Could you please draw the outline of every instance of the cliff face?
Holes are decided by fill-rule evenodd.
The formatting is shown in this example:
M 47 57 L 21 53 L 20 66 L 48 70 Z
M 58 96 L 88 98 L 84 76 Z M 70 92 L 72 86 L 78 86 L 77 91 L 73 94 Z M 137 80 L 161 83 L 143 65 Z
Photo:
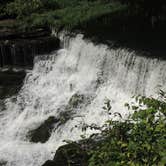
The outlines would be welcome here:
M 26 73 L 23 69 L 28 67 L 28 68 L 33 66 L 33 60 L 35 55 L 40 54 L 46 54 L 50 52 L 59 48 L 60 46 L 60 41 L 58 38 L 51 36 L 51 32 L 47 29 L 42 28 L 24 32 L 15 27 L 15 20 L 1 20 L 0 23 L 0 101 L 5 98 L 15 94 L 19 91 L 22 85 Z M 15 67 L 20 69 L 22 69 L 18 71 L 14 69 Z
M 21 87 L 26 74 L 24 70 L 20 71 L 6 70 L 8 71 L 0 71 L 0 101 L 5 98 L 15 94 L 19 91 Z M 1 109 L 1 105 L 0 107 Z
M 91 40 L 96 43 L 103 43 L 109 45 L 110 47 L 121 48 L 125 48 L 133 50 L 140 52 L 142 52 L 145 56 L 155 58 L 166 59 L 166 44 L 165 46 L 166 40 L 166 23 L 164 20 L 160 22 L 156 23 L 154 27 L 152 27 L 150 23 L 144 18 L 140 16 L 127 16 L 122 14 L 120 15 L 116 14 L 113 16 L 107 15 L 103 16 L 97 20 L 97 19 L 92 20 L 88 22 L 86 26 L 78 27 L 77 30 L 80 31 L 85 34 L 85 37 L 90 39 Z
M 16 29 L 11 26 L 7 26 L 5 21 L 0 21 L 0 66 L 3 67 L 7 65 L 14 66 L 32 66 L 33 62 L 33 57 L 37 54 L 43 54 L 48 53 L 54 50 L 59 48 L 60 42 L 58 38 L 51 36 L 51 32 L 48 30 L 43 28 L 39 29 L 35 29 L 31 31 L 27 32 L 23 32 Z M 8 24 L 13 24 L 13 21 L 9 20 L 11 21 L 8 21 Z

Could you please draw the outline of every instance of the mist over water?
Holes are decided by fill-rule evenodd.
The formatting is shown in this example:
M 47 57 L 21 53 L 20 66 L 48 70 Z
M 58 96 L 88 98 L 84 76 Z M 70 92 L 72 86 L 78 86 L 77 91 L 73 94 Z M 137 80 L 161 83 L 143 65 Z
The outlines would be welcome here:
M 60 145 L 64 144 L 63 140 L 76 140 L 80 139 L 81 131 L 81 124 L 85 123 L 90 124 L 95 123 L 101 126 L 107 118 L 107 115 L 102 108 L 103 107 L 105 98 L 111 99 L 112 111 L 119 112 L 123 115 L 127 114 L 127 112 L 124 108 L 124 103 L 130 101 L 132 96 L 140 94 L 148 96 L 155 95 L 158 90 L 166 88 L 166 61 L 162 61 L 157 59 L 152 59 L 137 55 L 134 51 L 130 51 L 125 49 L 110 49 L 105 45 L 95 45 L 91 42 L 83 39 L 83 35 L 77 35 L 77 36 L 64 41 L 64 48 L 45 56 L 36 56 L 34 60 L 34 65 L 33 70 L 28 71 L 22 88 L 18 95 L 5 100 L 5 110 L 0 112 L 0 161 L 7 162 L 7 166 L 41 166 L 47 159 L 52 159 L 56 150 Z M 31 143 L 27 135 L 28 132 L 38 127 L 51 116 L 59 117 L 60 112 L 65 111 L 65 106 L 69 105 L 69 101 L 74 94 L 82 94 L 86 99 L 77 109 L 73 109 L 74 118 L 69 119 L 66 123 L 58 127 L 53 130 L 49 139 L 46 143 Z M 80 127 L 75 128 L 76 125 Z M 89 134 L 94 131 L 89 132 Z

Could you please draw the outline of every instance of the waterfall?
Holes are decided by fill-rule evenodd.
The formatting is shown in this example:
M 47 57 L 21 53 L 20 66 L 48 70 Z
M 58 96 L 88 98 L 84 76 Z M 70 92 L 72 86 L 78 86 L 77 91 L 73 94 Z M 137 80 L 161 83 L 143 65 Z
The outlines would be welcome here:
M 132 96 L 140 94 L 143 95 L 151 96 L 155 95 L 158 90 L 166 88 L 166 61 L 138 56 L 136 52 L 125 49 L 113 49 L 109 48 L 105 45 L 97 45 L 82 38 L 84 36 L 80 34 L 75 37 L 73 37 L 68 40 L 63 39 L 65 43 L 63 48 L 48 55 L 40 56 L 36 56 L 34 60 L 34 65 L 33 69 L 28 71 L 22 88 L 17 95 L 7 99 L 5 99 L 5 110 L 0 110 L 0 163 L 5 162 L 7 166 L 41 166 L 47 159 L 52 159 L 56 150 L 60 145 L 64 144 L 63 140 L 79 140 L 82 133 L 81 126 L 84 123 L 90 124 L 95 123 L 101 126 L 107 118 L 107 114 L 102 108 L 104 104 L 104 100 L 107 98 L 111 100 L 112 110 L 120 113 L 125 116 L 127 113 L 124 107 L 124 103 L 130 101 Z M 70 103 L 71 97 L 76 94 L 84 95 L 84 100 L 75 108 L 73 108 L 72 113 L 73 118 L 69 118 L 66 122 L 61 125 L 54 128 L 49 139 L 46 143 L 32 143 L 27 136 L 27 133 L 35 129 L 51 116 L 58 117 L 61 112 L 65 112 L 67 107 Z M 94 131 L 88 131 L 87 135 L 92 133 Z

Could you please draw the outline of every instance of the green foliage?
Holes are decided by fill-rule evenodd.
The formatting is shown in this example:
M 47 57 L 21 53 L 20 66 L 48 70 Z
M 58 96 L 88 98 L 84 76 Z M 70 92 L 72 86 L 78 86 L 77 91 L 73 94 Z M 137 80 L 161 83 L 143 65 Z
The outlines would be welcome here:
M 120 121 L 111 120 L 111 119 L 106 122 L 105 125 L 100 128 L 102 137 L 105 138 L 98 145 L 95 149 L 89 152 L 90 156 L 89 162 L 89 166 L 109 166 L 113 165 L 118 166 L 138 166 L 142 165 L 151 166 L 155 165 L 164 166 L 166 163 L 166 116 L 165 118 L 166 112 L 166 95 L 162 90 L 160 93 L 160 98 L 158 99 L 142 97 L 140 96 L 136 97 L 136 103 L 131 105 L 129 104 L 124 104 L 128 109 L 134 111 L 134 113 L 130 114 L 127 119 L 123 119 L 120 115 Z M 104 104 L 107 105 L 103 108 L 108 111 L 110 115 L 110 103 L 109 99 L 108 102 Z
M 6 8 L 5 9 L 5 10 L 7 14 L 12 16 L 16 16 L 19 21 L 21 22 L 20 24 L 24 29 L 38 26 L 52 26 L 56 28 L 57 29 L 61 28 L 72 29 L 75 27 L 82 25 L 86 25 L 87 22 L 94 19 L 97 19 L 105 15 L 112 14 L 118 11 L 123 10 L 126 6 L 122 5 L 118 2 L 114 2 L 112 3 L 104 1 L 98 0 L 88 1 L 90 0 L 35 0 L 15 0 L 12 2 L 8 3 Z
M 58 29 L 65 28 L 69 30 L 74 28 L 80 26 L 80 25 L 86 27 L 87 23 L 93 20 L 97 20 L 106 15 L 110 17 L 116 15 L 119 17 L 124 17 L 124 15 L 134 16 L 138 15 L 144 18 L 148 18 L 148 19 L 153 27 L 156 22 L 165 18 L 166 2 L 163 0 L 156 1 L 154 0 L 150 2 L 146 0 L 87 0 L 27 0 L 29 1 L 23 0 L 11 0 L 3 1 L 5 0 L 0 0 L 0 17 L 7 17 L 7 16 L 16 18 L 21 22 L 20 24 L 23 29 L 39 26 L 52 26 Z M 121 13 L 119 16 L 118 12 Z
M 70 7 L 70 6 L 63 9 L 57 10 L 54 13 L 59 19 L 57 23 L 57 27 L 64 27 L 68 29 L 73 29 L 71 28 L 84 24 L 85 26 L 86 22 L 87 22 L 93 19 L 96 19 L 104 15 L 117 12 L 119 10 L 121 10 L 125 7 L 118 4 L 120 3 L 109 4 L 111 3 L 104 3 L 96 2 L 90 3 L 92 2 L 86 3 L 80 2 L 80 4 L 74 7 Z
M 0 19 L 4 17 L 7 17 L 8 15 L 7 11 L 6 13 L 6 8 L 7 4 L 13 1 L 14 0 L 0 0 Z
M 22 0 L 15 0 L 15 1 L 8 4 L 6 10 L 9 14 L 10 15 L 15 15 L 19 18 L 21 18 L 25 16 L 28 16 L 29 14 L 34 12 L 40 9 L 41 5 L 42 5 L 40 0 L 28 0 L 30 1 Z
M 69 7 L 74 7 L 81 3 L 82 1 L 86 2 L 85 1 L 87 2 L 87 0 L 69 0 L 71 1 L 67 0 L 55 0 L 58 5 L 62 8 L 65 8 L 71 6 Z
M 156 22 L 165 18 L 166 6 L 166 0 L 157 0 L 159 1 L 154 0 L 150 2 L 146 0 L 27 0 L 11 0 L 3 1 L 5 0 L 0 0 L 0 12 L 1 12 L 0 16 L 7 16 L 17 18 L 21 23 L 23 29 L 30 28 L 36 26 L 52 26 L 58 29 L 65 28 L 69 30 L 81 26 L 86 27 L 87 23 L 94 20 L 98 20 L 105 16 L 109 17 L 108 25 L 111 17 L 117 15 L 118 18 L 123 18 L 126 16 L 130 17 L 131 16 L 138 16 L 143 18 L 148 18 L 147 20 L 154 26 Z
M 57 0 L 40 0 L 42 4 L 42 8 L 46 10 L 55 10 L 55 9 L 59 8 L 59 3 L 58 5 Z

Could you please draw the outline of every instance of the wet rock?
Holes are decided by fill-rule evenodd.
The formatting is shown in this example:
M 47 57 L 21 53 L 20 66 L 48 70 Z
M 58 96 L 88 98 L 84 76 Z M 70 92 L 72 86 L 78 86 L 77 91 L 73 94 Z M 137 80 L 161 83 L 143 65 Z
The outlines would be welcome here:
M 85 98 L 85 96 L 81 94 L 77 94 L 77 93 L 73 95 L 70 99 L 68 105 L 69 103 L 69 107 L 73 108 L 77 108 L 78 106 L 84 102 Z
M 36 129 L 33 130 L 28 133 L 28 138 L 30 138 L 30 142 L 38 143 L 39 142 L 44 143 L 48 140 L 51 135 L 53 128 L 55 131 L 59 127 L 63 125 L 69 120 L 74 118 L 78 116 L 73 116 L 75 115 L 75 111 L 74 110 L 78 108 L 82 104 L 83 104 L 85 100 L 86 102 L 85 98 L 86 99 L 84 95 L 80 94 L 74 94 L 69 101 L 69 103 L 65 106 L 64 107 L 57 110 L 59 113 L 60 114 L 56 117 L 50 117 Z
M 64 124 L 72 117 L 72 114 L 73 113 L 65 111 L 67 112 L 60 112 L 59 116 L 57 117 L 50 117 L 36 129 L 33 130 L 29 132 L 27 137 L 30 138 L 30 142 L 39 143 L 37 142 L 45 143 L 50 137 L 53 129 L 55 129 L 55 130 L 60 126 Z
M 63 111 L 65 112 L 60 112 L 58 119 L 59 119 L 59 123 L 57 127 L 64 124 L 70 119 L 71 119 L 73 114 L 71 113 L 73 112 L 67 111 Z
M 6 25 L 3 27 L 2 28 L 0 24 L 0 40 L 10 40 L 8 41 L 15 39 L 33 39 L 38 37 L 49 36 L 50 36 L 50 32 L 51 34 L 50 30 L 42 28 L 34 29 L 27 31 L 26 32 L 15 28 L 13 25 L 13 27 L 9 27 Z M 1 25 L 1 20 L 0 23 Z
M 60 121 L 54 117 L 50 117 L 45 121 L 44 122 L 44 123 L 36 129 L 32 131 L 31 130 L 28 137 L 30 137 L 30 141 L 35 143 L 42 142 L 40 143 L 45 143 L 49 138 L 53 129 L 54 129 L 54 125 Z
M 99 144 L 101 144 L 104 139 L 100 134 L 93 134 L 90 138 L 81 140 L 77 142 L 72 142 L 70 141 L 69 143 L 58 148 L 52 161 L 50 160 L 46 161 L 42 166 L 68 166 L 66 165 L 75 166 L 88 166 L 88 163 L 90 156 L 89 152 L 97 148 Z
M 57 150 L 55 155 L 53 161 L 47 161 L 41 166 L 68 166 L 66 165 L 75 166 L 88 166 L 88 155 L 87 153 L 82 147 L 75 143 L 70 143 L 72 144 L 69 144 L 62 146 Z
M 6 108 L 6 106 L 4 100 L 0 99 L 0 113 L 4 111 Z
M 58 166 L 54 161 L 51 161 L 51 160 L 46 161 L 42 166 Z M 59 166 L 60 166 L 60 165 Z
M 73 94 L 73 95 L 68 102 L 68 103 L 66 107 L 66 111 L 67 110 L 73 111 L 83 107 L 84 106 L 86 106 L 90 104 L 93 99 L 93 96 L 88 96 L 88 94 L 86 95 L 78 93 L 77 93 Z
M 9 70 L 5 71 L 0 71 L 0 99 L 5 99 L 3 98 L 9 97 L 17 93 L 20 89 L 23 83 L 23 81 L 25 77 L 26 74 L 24 70 L 17 72 L 16 72 L 12 70 Z
M 6 166 L 7 165 L 7 161 L 0 161 L 0 166 Z
M 4 86 L 7 85 L 5 86 L 9 85 L 9 86 L 14 84 L 15 85 L 20 85 L 25 77 L 26 74 L 24 70 L 18 71 L 16 72 L 12 70 L 9 70 L 5 71 L 1 71 L 0 74 L 0 85 Z
M 75 165 L 84 166 L 88 165 L 87 160 L 88 160 L 88 156 L 86 151 L 77 144 L 75 143 L 70 143 L 72 144 L 65 145 L 59 148 L 56 153 L 54 157 L 53 161 L 58 164 L 63 166 L 68 165 L 73 165 L 73 166 Z

